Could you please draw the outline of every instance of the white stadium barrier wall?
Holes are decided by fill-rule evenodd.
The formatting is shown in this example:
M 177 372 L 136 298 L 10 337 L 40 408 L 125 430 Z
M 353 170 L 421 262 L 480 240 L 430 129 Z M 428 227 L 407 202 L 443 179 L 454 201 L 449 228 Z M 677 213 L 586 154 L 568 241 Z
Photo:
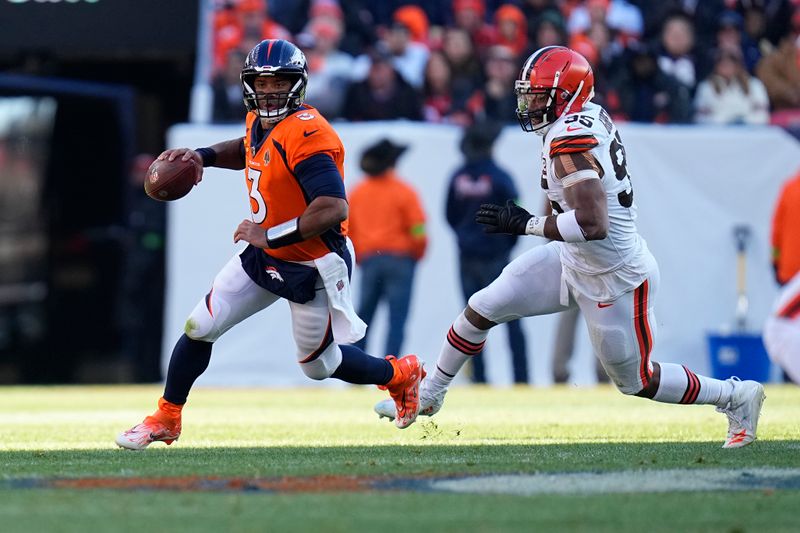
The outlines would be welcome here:
M 750 329 L 759 331 L 777 293 L 770 267 L 769 228 L 773 206 L 782 182 L 793 174 L 800 164 L 800 143 L 778 128 L 665 126 L 622 124 L 620 128 L 639 210 L 639 229 L 661 266 L 661 286 L 656 306 L 658 334 L 652 359 L 686 364 L 701 374 L 711 372 L 705 334 L 732 326 L 736 301 L 736 254 L 732 227 L 747 223 L 753 230 L 746 262 Z M 464 304 L 460 292 L 454 238 L 444 218 L 445 193 L 450 174 L 462 161 L 457 147 L 461 131 L 455 127 L 403 122 L 335 124 L 346 148 L 346 185 L 349 190 L 363 177 L 357 163 L 364 148 L 385 136 L 411 146 L 399 161 L 398 172 L 419 190 L 428 216 L 429 252 L 418 267 L 404 350 L 418 354 L 432 367 L 448 328 Z M 239 222 L 248 217 L 249 207 L 243 173 L 206 168 L 203 181 L 188 197 L 169 205 L 167 286 L 163 362 L 165 370 L 172 347 L 183 331 L 184 321 L 194 306 L 207 292 L 215 274 L 243 245 L 233 245 L 232 235 Z M 297 366 L 287 305 L 283 300 L 232 329 L 216 343 L 210 365 L 198 385 L 320 386 L 305 377 Z M 495 159 L 512 174 L 521 193 L 522 204 L 539 213 L 544 197 L 539 185 L 541 138 L 508 126 L 495 145 Z M 551 384 L 550 363 L 556 316 L 523 319 L 533 384 Z M 243 126 L 178 125 L 169 131 L 169 147 L 199 147 L 243 135 Z M 492 384 L 511 384 L 510 355 L 504 326 L 494 329 L 487 343 L 487 373 Z M 592 352 L 581 320 L 573 365 L 573 382 L 580 384 L 593 383 Z M 369 351 L 378 356 L 386 332 L 385 312 L 379 312 L 370 328 Z M 515 254 L 545 241 L 535 237 L 520 238 Z M 356 301 L 359 293 L 358 270 L 353 278 Z

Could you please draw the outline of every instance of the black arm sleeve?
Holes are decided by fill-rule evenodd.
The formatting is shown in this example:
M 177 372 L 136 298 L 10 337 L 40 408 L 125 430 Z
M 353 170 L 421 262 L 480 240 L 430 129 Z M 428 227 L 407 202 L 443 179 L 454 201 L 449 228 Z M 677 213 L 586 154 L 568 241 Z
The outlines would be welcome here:
M 342 177 L 332 158 L 327 154 L 316 154 L 296 165 L 294 172 L 309 201 L 321 196 L 326 196 L 346 199 L 344 184 Z

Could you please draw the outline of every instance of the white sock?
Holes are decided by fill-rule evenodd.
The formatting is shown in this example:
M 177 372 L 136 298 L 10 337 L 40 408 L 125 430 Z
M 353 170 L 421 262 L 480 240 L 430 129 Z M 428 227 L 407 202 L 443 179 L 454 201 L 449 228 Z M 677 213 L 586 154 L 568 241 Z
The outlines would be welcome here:
M 483 348 L 489 330 L 481 330 L 477 328 L 468 321 L 462 312 L 457 318 L 448 333 L 439 355 L 435 369 L 428 386 L 429 390 L 434 391 L 446 389 L 469 357 L 480 353 Z
M 696 374 L 684 366 L 670 363 L 658 363 L 660 367 L 660 378 L 658 390 L 652 400 L 667 403 L 694 404 L 712 404 L 723 408 L 729 403 L 732 390 L 731 383 Z

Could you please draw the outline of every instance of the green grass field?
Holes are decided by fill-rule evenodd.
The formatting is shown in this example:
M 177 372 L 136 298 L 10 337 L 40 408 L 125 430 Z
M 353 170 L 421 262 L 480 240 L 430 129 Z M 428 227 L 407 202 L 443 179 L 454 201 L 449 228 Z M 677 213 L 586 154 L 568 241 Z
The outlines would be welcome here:
M 611 388 L 455 388 L 448 396 L 444 410 L 433 419 L 423 418 L 403 432 L 371 412 L 373 403 L 384 396 L 374 388 L 273 390 L 269 389 L 196 389 L 184 411 L 182 439 L 168 447 L 159 442 L 141 453 L 117 450 L 112 438 L 154 410 L 160 387 L 53 387 L 0 389 L 0 531 L 375 531 L 786 531 L 797 531 L 800 471 L 786 488 L 729 491 L 619 492 L 607 494 L 551 493 L 532 495 L 465 493 L 405 490 L 401 487 L 356 491 L 324 490 L 324 483 L 305 492 L 137 490 L 52 488 L 53 478 L 167 478 L 187 476 L 262 478 L 329 476 L 366 476 L 377 479 L 510 473 L 634 471 L 637 478 L 668 469 L 694 469 L 700 477 L 704 470 L 767 467 L 800 469 L 800 387 L 768 386 L 757 442 L 740 450 L 721 450 L 728 421 L 711 407 L 665 405 L 623 396 Z

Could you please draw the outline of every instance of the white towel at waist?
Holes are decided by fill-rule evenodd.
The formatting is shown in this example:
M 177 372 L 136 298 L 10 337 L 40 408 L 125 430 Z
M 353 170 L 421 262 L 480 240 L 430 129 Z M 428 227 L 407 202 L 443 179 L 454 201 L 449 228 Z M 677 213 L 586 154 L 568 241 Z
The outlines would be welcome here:
M 366 332 L 367 325 L 357 314 L 353 308 L 351 292 L 347 266 L 345 262 L 338 254 L 332 252 L 314 261 L 328 296 L 328 304 L 331 316 L 332 331 L 335 342 L 339 344 L 351 344 L 363 338 Z

